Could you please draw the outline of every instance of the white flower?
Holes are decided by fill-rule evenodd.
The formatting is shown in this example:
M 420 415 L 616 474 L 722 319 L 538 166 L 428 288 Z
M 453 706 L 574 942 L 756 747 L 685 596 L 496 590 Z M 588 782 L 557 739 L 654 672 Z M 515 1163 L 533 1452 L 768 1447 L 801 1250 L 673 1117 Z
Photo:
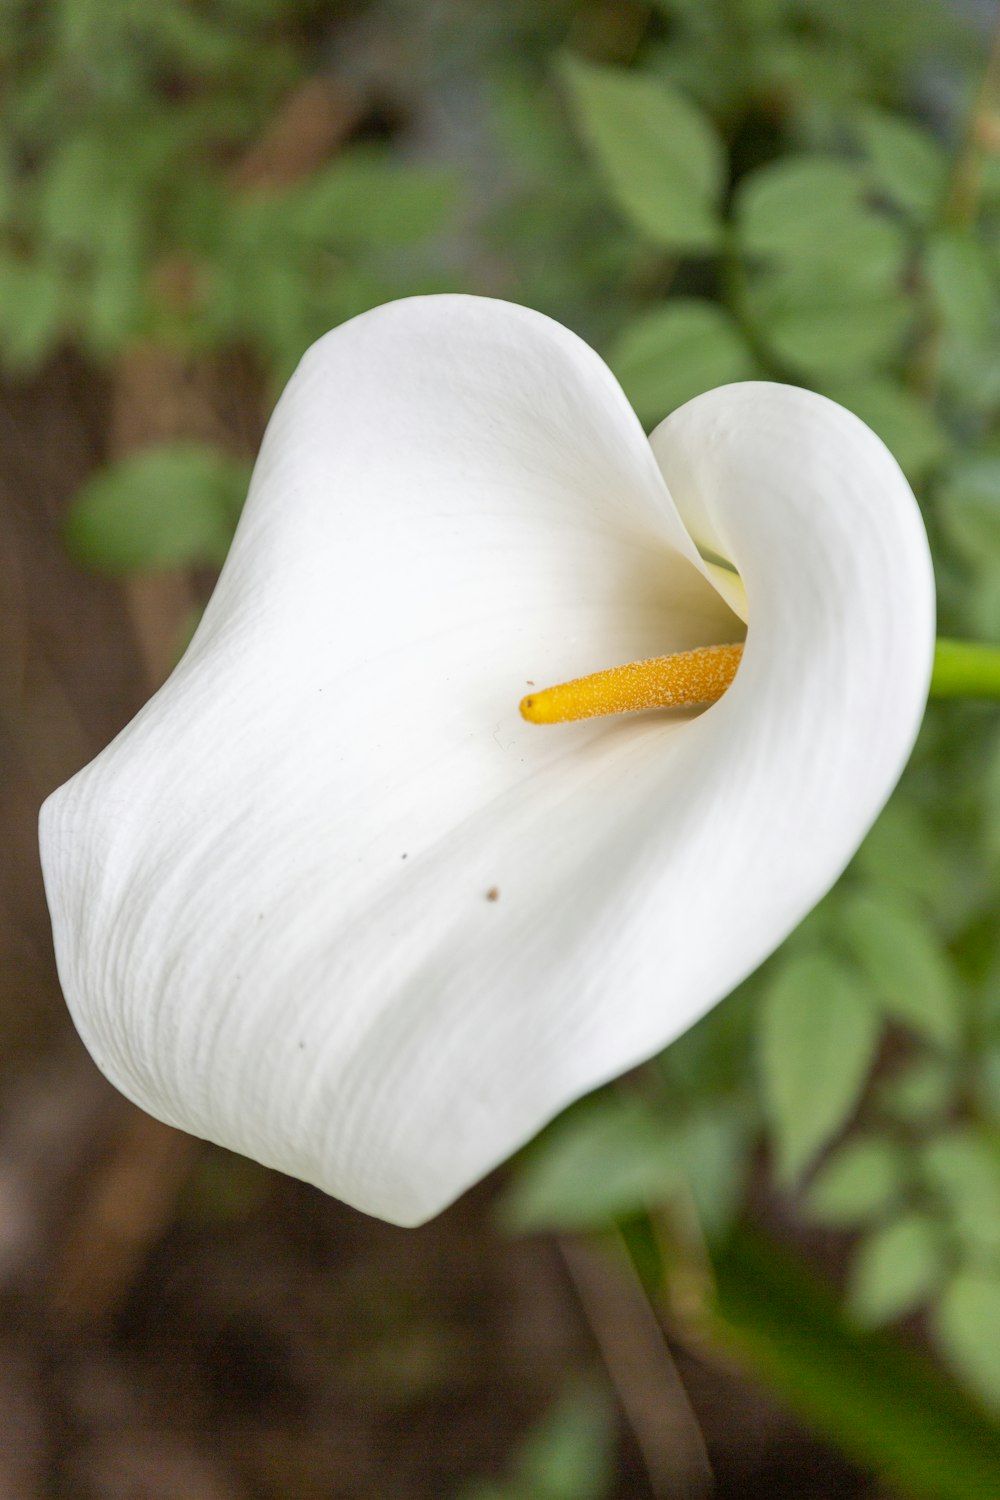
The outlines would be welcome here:
M 907 757 L 923 711 L 932 656 L 933 590 L 926 538 L 908 485 L 882 443 L 851 414 L 813 393 L 763 382 L 728 386 L 691 401 L 646 438 L 610 371 L 581 340 L 535 312 L 490 300 L 445 295 L 386 305 L 334 331 L 310 350 L 273 415 L 232 551 L 196 638 L 168 683 L 104 752 L 48 800 L 42 814 L 43 861 L 62 985 L 83 1039 L 111 1081 L 153 1115 L 319 1185 L 356 1206 L 401 1224 L 423 1221 L 515 1149 L 567 1103 L 664 1047 L 764 959 L 833 883 L 885 801 Z M 736 682 L 707 712 L 659 711 L 541 727 L 523 721 L 517 703 L 531 689 L 650 656 L 740 639 L 750 625 Z

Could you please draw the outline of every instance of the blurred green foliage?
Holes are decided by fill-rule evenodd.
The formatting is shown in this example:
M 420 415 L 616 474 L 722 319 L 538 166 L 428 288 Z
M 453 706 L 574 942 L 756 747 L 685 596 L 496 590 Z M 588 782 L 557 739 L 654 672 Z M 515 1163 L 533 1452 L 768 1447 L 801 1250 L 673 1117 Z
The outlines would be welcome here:
M 392 18 L 440 50 L 436 90 L 462 79 L 489 156 L 483 166 L 447 149 L 415 161 L 407 134 L 350 145 L 329 164 L 286 189 L 237 191 L 232 167 L 290 90 L 315 68 L 330 7 L 301 0 L 160 0 L 153 6 L 72 0 L 41 6 L 8 4 L 0 46 L 6 108 L 0 152 L 0 358 L 9 372 L 31 373 L 64 344 L 105 365 L 139 340 L 197 354 L 247 347 L 275 388 L 310 341 L 334 323 L 391 296 L 448 285 L 520 299 L 573 325 L 603 351 L 647 425 L 710 385 L 756 376 L 805 384 L 849 406 L 882 435 L 917 489 L 935 549 L 942 633 L 1000 639 L 1000 71 L 988 41 L 941 0 L 658 0 L 651 4 L 473 5 L 462 46 L 402 4 Z M 972 1399 L 1000 1414 L 1000 726 L 993 708 L 949 703 L 931 710 L 905 781 L 839 886 L 764 969 L 625 1088 L 610 1090 L 573 1108 L 523 1154 L 502 1212 L 508 1229 L 573 1231 L 654 1225 L 667 1277 L 728 1243 L 763 1145 L 772 1189 L 804 1233 L 839 1233 L 849 1264 L 840 1325 L 827 1309 L 814 1347 L 867 1349 L 856 1326 L 905 1320 L 922 1329 Z M 77 557 L 106 571 L 219 561 L 235 522 L 244 475 L 221 455 L 191 445 L 148 451 L 95 478 L 70 516 L 68 539 Z M 477 1495 L 599 1495 L 580 1478 L 594 1430 L 572 1405 L 560 1409 L 510 1479 Z M 849 1382 L 866 1378 L 860 1353 L 809 1397 L 833 1436 L 855 1432 Z M 759 1324 L 764 1369 L 788 1386 L 799 1356 Z M 899 1453 L 917 1397 L 893 1429 Z M 748 1293 L 740 1316 L 765 1318 Z
M 415 170 L 373 143 L 354 146 L 300 183 L 239 188 L 237 169 L 242 156 L 295 86 L 308 77 L 330 8 L 314 0 L 160 0 L 153 6 L 137 0 L 63 0 L 44 6 L 9 0 L 0 32 L 0 68 L 6 105 L 0 156 L 0 359 L 11 370 L 31 372 L 61 344 L 72 342 L 103 363 L 139 339 L 196 351 L 242 343 L 258 352 L 276 384 L 285 378 L 305 347 L 334 323 L 403 291 L 433 289 L 436 275 L 420 261 L 419 244 L 441 226 L 453 196 L 453 175 L 446 169 Z
M 222 566 L 249 484 L 250 470 L 206 443 L 178 442 L 147 447 L 96 474 L 79 492 L 64 533 L 71 554 L 80 562 L 114 573 L 186 565 Z
M 611 1440 L 611 1413 L 604 1395 L 586 1386 L 570 1386 L 552 1410 L 525 1436 L 506 1480 L 476 1482 L 461 1491 L 458 1500 L 602 1500 L 613 1478 L 613 1456 Z

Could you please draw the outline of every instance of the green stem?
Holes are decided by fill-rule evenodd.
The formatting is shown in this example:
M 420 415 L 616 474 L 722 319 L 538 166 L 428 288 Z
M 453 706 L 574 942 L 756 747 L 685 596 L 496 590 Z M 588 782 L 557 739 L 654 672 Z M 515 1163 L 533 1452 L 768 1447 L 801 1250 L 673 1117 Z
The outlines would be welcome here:
M 989 123 L 1000 96 L 1000 22 L 997 23 L 975 103 L 966 122 L 965 132 L 954 164 L 943 214 L 945 222 L 960 226 L 969 226 L 974 222 L 979 208 L 982 186 L 984 150 L 981 135 L 983 125 Z
M 994 1500 L 1000 1493 L 1000 1431 L 996 1419 L 963 1394 L 956 1382 L 894 1335 L 855 1326 L 842 1312 L 835 1297 L 802 1260 L 775 1239 L 748 1225 L 737 1227 L 724 1243 L 713 1246 L 699 1293 L 685 1308 L 669 1295 L 684 1264 L 655 1221 L 647 1220 L 638 1258 L 631 1237 L 627 1245 L 640 1276 L 652 1253 L 659 1266 L 648 1295 L 657 1298 L 679 1338 L 706 1363 L 734 1364 L 778 1393 L 792 1410 L 855 1461 L 872 1470 L 909 1500 Z
M 961 641 L 944 638 L 937 641 L 930 690 L 931 698 L 959 698 L 1000 699 L 1000 646 Z
M 896 1491 L 923 1500 L 993 1500 L 1000 1492 L 1000 1428 L 948 1379 L 894 1337 L 853 1327 L 843 1316 L 826 1288 L 786 1249 L 752 1229 L 739 1230 L 713 1257 L 717 1280 L 716 1337 L 785 1397 L 789 1405 L 857 1461 L 876 1470 Z

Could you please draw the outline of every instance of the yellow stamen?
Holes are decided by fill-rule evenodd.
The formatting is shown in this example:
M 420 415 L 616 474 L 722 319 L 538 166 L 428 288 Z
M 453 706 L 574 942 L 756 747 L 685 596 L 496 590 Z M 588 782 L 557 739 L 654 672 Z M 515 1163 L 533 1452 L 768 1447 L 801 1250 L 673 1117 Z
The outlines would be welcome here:
M 689 707 L 715 702 L 725 693 L 735 677 L 743 652 L 742 643 L 699 648 L 671 655 L 629 663 L 533 693 L 520 701 L 520 714 L 531 723 L 549 724 L 662 707 Z

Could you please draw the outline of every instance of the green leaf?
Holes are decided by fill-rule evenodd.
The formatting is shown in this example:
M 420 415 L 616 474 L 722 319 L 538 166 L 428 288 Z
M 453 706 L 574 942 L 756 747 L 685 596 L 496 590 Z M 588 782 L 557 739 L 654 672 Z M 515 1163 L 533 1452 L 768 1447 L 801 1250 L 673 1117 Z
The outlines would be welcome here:
M 938 514 L 950 541 L 971 564 L 979 566 L 993 562 L 1000 563 L 1000 454 L 988 452 L 970 455 L 955 465 L 939 492 Z
M 106 261 L 95 270 L 86 298 L 83 334 L 88 351 L 103 362 L 120 351 L 139 326 L 143 307 L 143 283 L 137 267 Z
M 219 312 L 232 318 L 234 330 L 248 334 L 267 351 L 273 365 L 283 361 L 289 366 L 288 375 L 318 331 L 312 329 L 309 313 L 309 284 L 294 261 L 279 255 L 264 254 L 258 258 L 235 265 L 227 305 L 220 303 Z
M 682 1107 L 697 1108 L 707 1092 L 730 1095 L 745 1085 L 746 1059 L 755 1032 L 756 1016 L 751 983 L 742 986 L 729 997 L 727 1003 L 713 1008 L 685 1033 L 678 1037 L 656 1058 L 655 1065 L 662 1074 L 670 1098 L 678 1100 Z
M 517 1232 L 603 1228 L 616 1218 L 630 1215 L 675 1193 L 679 1182 L 676 1137 L 666 1121 L 642 1102 L 605 1092 L 568 1113 L 555 1123 L 527 1153 L 500 1210 L 504 1227 Z
M 97 134 L 72 133 L 67 135 L 52 154 L 40 179 L 38 205 L 39 226 L 45 237 L 53 241 L 87 246 L 101 235 L 106 190 L 109 185 L 109 158 L 106 145 Z
M 800 156 L 770 164 L 745 178 L 737 196 L 737 223 L 742 253 L 765 263 L 749 280 L 744 306 L 761 339 L 789 369 L 821 382 L 869 371 L 896 353 L 915 312 L 904 283 L 905 243 L 899 227 L 865 206 L 863 174 L 857 165 L 831 158 Z
M 715 303 L 693 298 L 678 298 L 658 308 L 645 312 L 624 327 L 609 354 L 609 362 L 641 420 L 650 427 L 695 395 L 727 383 L 751 378 L 757 373 L 754 361 L 739 330 L 727 312 Z
M 208 446 L 194 442 L 154 446 L 130 456 L 97 474 L 81 489 L 68 513 L 65 529 L 66 543 L 76 559 L 87 566 L 113 573 L 196 564 L 219 565 L 225 557 L 248 484 L 249 468 Z
M 1000 1252 L 1000 1153 L 996 1144 L 968 1129 L 957 1128 L 929 1140 L 923 1150 L 920 1161 L 925 1182 L 948 1211 L 951 1224 L 968 1251 Z
M 987 1047 L 977 1061 L 974 1084 L 977 1100 L 984 1112 L 996 1123 L 1000 1118 L 1000 1051 L 994 1046 Z
M 871 165 L 872 180 L 889 199 L 920 223 L 928 222 L 934 215 L 947 186 L 948 160 L 943 148 L 924 128 L 900 116 L 869 108 L 856 116 L 855 125 Z
M 977 1393 L 989 1409 L 1000 1413 L 1000 1279 L 982 1272 L 966 1270 L 958 1273 L 946 1287 L 936 1307 L 933 1324 L 937 1341 L 945 1356 L 972 1390 Z
M 991 860 L 1000 866 L 1000 733 L 992 737 L 985 759 L 985 804 L 984 808 L 985 818 L 984 841 Z M 998 1078 L 996 1092 L 997 1104 L 1000 1108 L 1000 1078 Z M 1000 990 L 1000 984 L 995 989 Z
M 912 1062 L 895 1074 L 882 1080 L 878 1086 L 877 1097 L 880 1107 L 890 1116 L 907 1124 L 921 1126 L 939 1119 L 952 1107 L 956 1092 L 956 1082 L 953 1070 L 947 1061 L 939 1056 L 925 1056 Z
M 342 157 L 272 204 L 280 232 L 299 236 L 310 242 L 357 247 L 409 246 L 443 230 L 455 201 L 457 184 L 452 172 L 433 170 L 359 151 Z
M 606 1493 L 612 1478 L 612 1422 L 607 1403 L 596 1390 L 584 1388 L 567 1392 L 541 1424 L 532 1431 L 521 1447 L 515 1474 L 516 1492 L 534 1500 L 598 1500 Z
M 640 231 L 661 246 L 678 251 L 695 252 L 715 250 L 720 240 L 721 224 L 717 209 L 724 181 L 725 161 L 723 147 L 708 119 L 681 94 L 653 78 L 613 68 L 596 66 L 570 56 L 563 61 L 562 72 L 580 131 L 591 150 L 617 205 Z
M 927 924 L 911 907 L 885 893 L 856 892 L 845 898 L 842 909 L 843 934 L 872 985 L 873 993 L 886 1015 L 941 1046 L 951 1047 L 962 1030 L 961 992 L 947 954 Z
M 106 198 L 101 236 L 95 255 L 88 284 L 83 294 L 83 333 L 88 350 L 101 359 L 106 359 L 120 350 L 139 325 L 144 304 L 144 265 L 141 246 L 136 224 L 136 205 L 120 194 Z
M 818 264 L 803 273 L 787 274 L 778 272 L 754 278 L 747 290 L 747 311 L 762 339 L 788 369 L 823 383 L 871 370 L 895 356 L 914 317 L 912 302 L 902 292 L 875 286 L 868 289 L 843 283 L 844 266 L 825 274 Z
M 808 1189 L 805 1202 L 809 1216 L 820 1223 L 845 1228 L 867 1224 L 897 1204 L 905 1183 L 905 1157 L 899 1145 L 888 1136 L 868 1135 L 851 1138 L 826 1160 Z
M 783 261 L 830 260 L 850 249 L 873 221 L 863 202 L 864 177 L 857 165 L 834 158 L 803 155 L 789 157 L 759 168 L 742 179 L 735 197 L 735 218 L 741 248 L 745 254 Z
M 15 371 L 29 373 L 37 369 L 51 352 L 58 341 L 68 315 L 67 288 L 56 267 L 47 261 L 22 262 L 13 258 L 2 257 L 0 261 L 0 349 L 5 364 Z
M 877 1230 L 862 1242 L 853 1261 L 848 1296 L 848 1305 L 853 1316 L 861 1323 L 876 1324 L 900 1317 L 927 1301 L 945 1273 L 944 1249 L 940 1227 L 926 1215 L 912 1212 Z
M 731 1227 L 740 1203 L 747 1173 L 747 1127 L 742 1111 L 714 1099 L 711 1103 L 687 1116 L 677 1127 L 675 1163 L 683 1173 L 696 1208 L 703 1233 L 711 1243 Z
M 847 1321 L 824 1285 L 781 1246 L 754 1233 L 742 1230 L 713 1255 L 719 1306 L 718 1335 L 803 1418 L 865 1468 L 878 1473 L 885 1487 L 917 1500 L 995 1500 L 1000 1493 L 1000 1427 L 973 1406 L 930 1363 L 884 1333 L 861 1329 Z M 994 1315 L 991 1334 L 995 1354 L 1000 1348 Z
M 219 19 L 194 13 L 189 8 L 162 4 L 158 8 L 157 42 L 175 55 L 179 64 L 196 72 L 211 76 L 232 67 L 238 41 Z
M 855 863 L 856 869 L 877 886 L 883 886 L 903 897 L 914 897 L 935 907 L 944 902 L 952 881 L 948 864 L 928 823 L 916 806 L 897 794 L 883 811 L 858 852 Z
M 782 97 L 795 102 L 792 106 L 794 116 L 801 122 L 804 113 L 808 119 L 806 128 L 815 133 L 817 115 L 822 122 L 823 133 L 828 135 L 834 123 L 830 106 L 855 106 L 859 91 L 864 89 L 859 57 L 842 48 L 832 48 L 822 40 L 808 35 L 796 36 L 786 29 L 758 40 L 755 50 L 762 81 L 771 92 L 771 97 Z
M 15 211 L 18 200 L 18 183 L 13 160 L 12 143 L 9 138 L 0 138 L 0 225 L 6 226 L 10 221 Z
M 765 994 L 759 1037 L 759 1061 L 764 1100 L 777 1153 L 779 1177 L 787 1184 L 794 1182 L 854 1111 L 876 1052 L 879 1035 L 878 1018 L 852 971 L 826 954 L 806 955 L 785 962 Z
M 940 462 L 950 450 L 948 437 L 930 406 L 916 397 L 898 381 L 887 376 L 861 380 L 828 389 L 825 393 L 860 417 L 884 442 L 912 482 L 918 482 L 929 469 Z
M 992 343 L 1000 305 L 1000 289 L 995 261 L 987 248 L 972 231 L 948 230 L 939 232 L 928 240 L 924 253 L 924 271 L 942 324 L 949 331 Z

